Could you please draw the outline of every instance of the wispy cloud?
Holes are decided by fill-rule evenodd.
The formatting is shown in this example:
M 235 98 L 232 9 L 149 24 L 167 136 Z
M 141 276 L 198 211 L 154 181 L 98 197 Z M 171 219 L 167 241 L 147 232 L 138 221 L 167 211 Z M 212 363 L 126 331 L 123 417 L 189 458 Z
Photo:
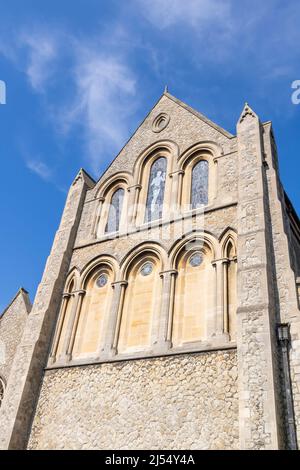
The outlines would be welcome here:
M 25 159 L 25 165 L 32 173 L 36 175 L 44 181 L 53 185 L 59 191 L 65 194 L 68 192 L 65 186 L 58 183 L 56 178 L 55 171 L 44 161 L 46 160 L 39 158 L 29 158 Z
M 75 94 L 65 110 L 60 113 L 60 121 L 66 131 L 80 125 L 83 129 L 86 148 L 93 171 L 98 172 L 102 157 L 107 157 L 107 152 L 116 151 L 124 142 L 128 134 L 128 119 L 135 109 L 134 100 L 136 93 L 136 84 L 137 80 L 135 74 L 125 61 L 116 55 L 105 55 L 92 51 L 90 47 L 86 48 L 79 46 L 75 48 L 74 78 Z
M 45 162 L 39 159 L 29 159 L 26 161 L 26 165 L 29 170 L 37 175 L 42 179 L 48 182 L 51 181 L 51 180 L 53 176 L 53 172 L 52 171 Z
M 46 115 L 60 135 L 71 136 L 75 129 L 80 132 L 84 144 L 83 157 L 88 168 L 98 175 L 103 159 L 107 159 L 117 152 L 128 138 L 129 118 L 136 109 L 136 89 L 137 77 L 135 72 L 126 60 L 127 50 L 123 48 L 120 54 L 120 44 L 113 44 L 111 38 L 108 47 L 104 42 L 102 36 L 84 41 L 78 41 L 72 34 L 35 29 L 32 33 L 28 31 L 21 33 L 15 41 L 15 47 L 10 50 L 9 58 L 20 66 L 20 61 L 32 89 L 37 93 L 42 93 L 45 97 L 43 104 L 46 108 Z M 51 79 L 56 71 L 59 71 L 61 83 L 56 82 L 56 86 L 67 87 L 67 93 L 59 93 L 59 98 L 51 94 L 51 99 L 47 99 L 47 94 L 52 83 Z M 27 166 L 45 180 L 49 180 L 49 170 L 43 162 L 30 161 Z M 62 73 L 60 66 L 64 67 L 65 73 Z M 124 40 L 123 30 L 115 35 L 122 34 Z M 67 63 L 67 67 L 62 63 L 62 59 Z
M 149 81 L 172 80 L 185 86 L 189 72 L 199 74 L 199 86 L 206 86 L 211 73 L 218 79 L 217 66 L 221 65 L 221 79 L 240 77 L 258 92 L 260 84 L 264 97 L 266 85 L 270 88 L 275 80 L 294 79 L 296 60 L 300 55 L 295 46 L 300 37 L 297 20 L 300 10 L 299 5 L 285 6 L 278 0 L 274 0 L 277 17 L 273 18 L 268 5 L 257 0 L 245 0 L 242 6 L 232 0 L 133 0 L 118 10 L 118 18 L 108 21 L 94 37 L 84 36 L 79 39 L 74 31 L 43 27 L 23 29 L 5 48 L 0 42 L 0 51 L 26 73 L 29 84 L 34 92 L 42 94 L 45 118 L 50 120 L 59 137 L 63 136 L 66 140 L 79 137 L 78 141 L 83 142 L 82 154 L 85 165 L 97 175 L 104 160 L 108 161 L 128 139 L 131 120 L 137 109 L 144 88 L 136 86 L 146 75 Z M 36 173 L 45 179 L 46 172 L 38 164 Z M 255 11 L 255 15 L 249 15 L 250 7 Z M 140 19 L 133 24 L 131 17 Z
M 50 36 L 39 32 L 31 33 L 27 32 L 21 34 L 19 38 L 19 43 L 27 50 L 28 54 L 27 62 L 25 66 L 28 79 L 33 89 L 40 92 L 45 90 L 45 87 L 53 72 L 53 63 L 58 55 L 58 45 L 55 36 Z
M 21 30 L 18 34 L 14 34 L 4 39 L 0 36 L 0 53 L 9 60 L 14 63 L 17 69 L 21 70 L 25 73 L 29 83 L 36 92 L 44 92 L 49 80 L 54 73 L 54 62 L 59 56 L 60 51 L 59 46 L 59 37 L 57 33 L 55 34 L 35 28 L 31 30 Z
M 204 28 L 206 29 L 213 22 L 222 22 L 225 27 L 229 18 L 230 18 L 231 4 L 231 0 L 155 0 L 136 0 L 136 2 L 146 18 L 154 24 L 158 29 L 164 29 L 179 23 L 182 25 L 188 25 L 198 29 L 199 33 Z

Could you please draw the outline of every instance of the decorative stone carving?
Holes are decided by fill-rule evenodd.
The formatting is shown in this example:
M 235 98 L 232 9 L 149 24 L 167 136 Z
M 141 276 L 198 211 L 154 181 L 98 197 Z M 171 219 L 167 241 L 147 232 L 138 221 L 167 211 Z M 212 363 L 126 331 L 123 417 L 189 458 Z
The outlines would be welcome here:
M 158 133 L 165 129 L 169 123 L 170 120 L 170 116 L 168 114 L 164 113 L 160 113 L 154 120 L 152 126 L 152 128 L 153 132 Z

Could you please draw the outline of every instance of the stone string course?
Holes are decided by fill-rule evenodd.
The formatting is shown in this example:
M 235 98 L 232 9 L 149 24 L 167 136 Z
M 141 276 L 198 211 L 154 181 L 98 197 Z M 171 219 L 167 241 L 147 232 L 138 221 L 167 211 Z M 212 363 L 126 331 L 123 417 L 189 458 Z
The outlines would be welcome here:
M 118 239 L 97 241 L 91 244 L 75 249 L 73 253 L 69 269 L 70 272 L 74 267 L 81 270 L 94 258 L 99 255 L 108 254 L 114 257 L 120 263 L 133 248 L 147 239 L 147 232 L 143 233 L 134 233 L 129 236 L 124 236 Z M 203 221 L 203 228 L 211 233 L 217 238 L 221 236 L 225 227 L 236 228 L 236 206 L 232 206 L 225 208 L 212 211 L 205 214 Z M 160 239 L 160 228 L 151 228 L 151 240 L 158 241 L 167 252 L 177 240 L 172 236 L 165 239 Z M 183 222 L 177 222 L 178 225 Z
M 236 351 L 232 350 L 152 359 L 148 359 L 47 371 L 44 378 L 37 410 L 34 420 L 28 448 L 33 449 L 203 449 L 238 449 L 238 412 Z

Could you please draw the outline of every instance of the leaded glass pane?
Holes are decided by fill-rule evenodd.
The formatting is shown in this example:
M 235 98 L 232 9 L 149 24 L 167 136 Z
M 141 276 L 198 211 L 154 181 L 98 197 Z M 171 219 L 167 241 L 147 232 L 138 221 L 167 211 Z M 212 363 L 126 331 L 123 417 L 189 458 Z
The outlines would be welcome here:
M 123 201 L 124 195 L 124 191 L 121 187 L 118 190 L 114 192 L 113 197 L 112 195 L 109 211 L 107 224 L 104 232 L 108 233 L 115 232 L 119 230 L 120 221 Z
M 148 262 L 144 264 L 141 269 L 141 273 L 143 276 L 147 276 L 151 274 L 153 270 L 153 266 L 152 263 Z
M 108 282 L 108 278 L 106 274 L 101 274 L 98 278 L 96 282 L 97 286 L 100 288 L 104 287 L 107 283 Z
M 146 208 L 145 221 L 147 222 L 159 219 L 162 217 L 163 205 L 165 188 L 166 170 L 167 163 L 165 157 L 160 157 L 153 163 L 151 168 L 148 189 L 148 193 L 147 197 Z
M 192 267 L 196 267 L 200 266 L 203 260 L 203 256 L 202 253 L 198 252 L 196 253 L 195 253 L 190 257 L 189 262 Z
M 208 162 L 204 160 L 200 160 L 193 168 L 192 173 L 191 201 L 192 207 L 193 209 L 203 205 L 208 205 Z

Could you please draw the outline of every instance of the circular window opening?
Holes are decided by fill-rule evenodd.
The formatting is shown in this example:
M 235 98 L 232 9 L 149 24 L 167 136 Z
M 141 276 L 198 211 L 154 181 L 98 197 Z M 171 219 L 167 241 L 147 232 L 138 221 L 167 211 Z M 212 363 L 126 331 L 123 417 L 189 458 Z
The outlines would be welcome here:
M 198 252 L 192 255 L 189 260 L 189 264 L 193 267 L 197 267 L 201 265 L 203 261 L 203 257 L 202 253 Z
M 170 120 L 170 116 L 165 113 L 160 113 L 154 120 L 152 126 L 153 131 L 158 133 L 159 132 L 166 128 Z
M 102 288 L 107 284 L 108 280 L 108 278 L 106 274 L 101 274 L 98 278 L 96 282 L 97 287 Z
M 151 274 L 153 270 L 153 264 L 149 262 L 146 263 L 142 266 L 141 271 L 140 271 L 143 276 L 147 276 Z

